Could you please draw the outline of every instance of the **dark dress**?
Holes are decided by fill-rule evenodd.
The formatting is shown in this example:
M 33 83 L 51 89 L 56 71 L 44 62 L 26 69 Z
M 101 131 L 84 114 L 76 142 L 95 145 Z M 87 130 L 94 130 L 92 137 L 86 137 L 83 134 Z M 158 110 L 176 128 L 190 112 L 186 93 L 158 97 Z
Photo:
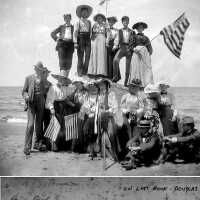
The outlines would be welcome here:
M 167 93 L 165 94 L 161 94 L 161 96 L 158 108 L 159 113 L 161 122 L 162 123 L 163 131 L 164 136 L 172 135 L 178 133 L 178 122 L 176 121 L 172 121 L 173 114 L 174 110 L 172 109 L 173 101 L 173 97 L 171 93 Z
M 108 77 L 112 80 L 114 78 L 113 65 L 113 61 L 116 54 L 118 50 L 119 49 L 117 49 L 113 51 L 114 42 L 116 37 L 117 37 L 118 31 L 116 28 L 111 28 L 107 33 L 107 37 L 106 41 L 107 45 L 107 65 Z M 122 76 L 120 75 L 119 75 L 120 77 Z M 120 71 L 119 72 L 120 74 Z

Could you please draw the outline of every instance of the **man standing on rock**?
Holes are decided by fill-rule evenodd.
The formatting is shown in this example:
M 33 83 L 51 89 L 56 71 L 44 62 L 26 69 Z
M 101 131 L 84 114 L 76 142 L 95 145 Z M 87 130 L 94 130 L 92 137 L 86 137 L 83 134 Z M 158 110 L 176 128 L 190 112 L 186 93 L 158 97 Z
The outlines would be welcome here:
M 113 51 L 115 51 L 118 47 L 119 45 L 119 49 L 116 54 L 113 61 L 113 74 L 114 72 L 113 78 L 113 82 L 118 82 L 121 78 L 119 69 L 119 64 L 122 57 L 126 57 L 126 64 L 125 77 L 124 86 L 127 86 L 130 70 L 130 65 L 131 61 L 132 53 L 129 48 L 129 41 L 135 33 L 135 32 L 128 27 L 129 21 L 129 17 L 127 16 L 123 16 L 122 19 L 123 28 L 119 30 L 118 37 L 115 39 L 114 44 Z
M 42 145 L 43 137 L 43 133 L 42 126 L 45 101 L 44 92 L 45 94 L 45 92 L 43 80 L 43 76 L 44 68 L 42 62 L 39 61 L 35 66 L 34 64 L 35 74 L 26 77 L 22 93 L 23 98 L 24 98 L 27 105 L 28 122 L 27 123 L 25 138 L 24 153 L 26 155 L 30 155 L 32 144 L 32 140 L 34 129 L 35 126 L 35 131 L 36 135 L 33 148 L 40 151 L 46 151 L 46 147 L 43 143 Z
M 77 66 L 77 72 L 79 76 L 86 75 L 87 73 L 90 58 L 91 48 L 91 21 L 88 20 L 88 17 L 91 15 L 93 8 L 87 5 L 81 5 L 77 7 L 76 11 L 77 17 L 78 15 L 79 21 L 75 24 L 74 31 L 74 44 L 75 48 L 77 48 L 78 63 Z
M 58 52 L 59 61 L 60 69 L 61 70 L 65 71 L 65 72 L 68 77 L 72 64 L 72 62 L 74 50 L 73 36 L 74 28 L 72 24 L 71 23 L 71 14 L 66 14 L 62 17 L 64 17 L 65 24 L 61 25 L 57 28 L 51 33 L 51 37 L 56 41 L 57 41 L 56 49 Z

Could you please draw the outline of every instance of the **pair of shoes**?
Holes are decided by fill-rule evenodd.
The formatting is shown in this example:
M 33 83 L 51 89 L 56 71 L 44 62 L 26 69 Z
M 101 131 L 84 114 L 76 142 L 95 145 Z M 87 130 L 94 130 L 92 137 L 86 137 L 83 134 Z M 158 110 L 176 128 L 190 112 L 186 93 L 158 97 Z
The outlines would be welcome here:
M 31 151 L 27 149 L 28 150 L 24 150 L 24 154 L 26 155 L 30 155 Z
M 38 150 L 39 150 L 39 144 L 37 143 L 35 143 L 33 147 L 33 149 Z
M 54 152 L 58 152 L 58 148 L 55 142 L 52 142 L 52 145 L 51 150 Z
M 33 148 L 34 149 L 40 151 L 46 151 L 47 149 L 46 145 L 42 144 L 35 144 Z
M 39 148 L 39 151 L 47 151 L 47 149 L 46 145 L 42 144 L 41 144 Z
M 131 161 L 128 161 L 130 162 L 123 163 L 122 167 L 126 169 L 127 170 L 136 169 L 137 167 L 135 163 Z

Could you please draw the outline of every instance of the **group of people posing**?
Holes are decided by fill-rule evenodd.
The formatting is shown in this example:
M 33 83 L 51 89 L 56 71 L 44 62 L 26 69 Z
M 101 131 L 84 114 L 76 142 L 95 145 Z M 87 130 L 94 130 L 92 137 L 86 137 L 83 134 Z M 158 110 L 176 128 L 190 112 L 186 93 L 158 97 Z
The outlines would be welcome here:
M 60 73 L 51 75 L 57 80 L 57 84 L 54 85 L 47 80 L 50 72 L 41 61 L 34 65 L 35 74 L 26 77 L 22 93 L 26 104 L 25 108 L 28 114 L 28 121 L 26 130 L 24 150 L 25 155 L 31 155 L 33 133 L 35 129 L 34 149 L 41 151 L 45 151 L 50 150 L 54 151 L 67 150 L 83 153 L 88 153 L 93 160 L 96 156 L 106 156 L 111 158 L 120 163 L 127 170 L 143 165 L 147 165 L 162 163 L 168 160 L 173 161 L 179 158 L 189 161 L 200 162 L 200 133 L 195 129 L 193 117 L 187 116 L 180 120 L 176 107 L 174 95 L 168 91 L 169 85 L 163 82 L 153 83 L 153 77 L 150 57 L 153 51 L 150 41 L 142 32 L 148 27 L 145 22 L 139 22 L 133 25 L 132 29 L 128 28 L 129 22 L 128 16 L 123 16 L 121 20 L 123 25 L 122 29 L 117 30 L 114 25 L 117 21 L 117 17 L 111 17 L 107 18 L 102 14 L 98 14 L 94 16 L 94 23 L 93 27 L 88 19 L 92 12 L 92 8 L 87 5 L 82 5 L 77 7 L 76 11 L 79 21 L 73 26 L 71 23 L 71 14 L 64 15 L 65 24 L 61 25 L 51 33 L 52 38 L 57 42 L 56 49 L 58 53 L 60 69 Z M 65 116 L 68 116 L 76 114 L 78 122 L 77 127 L 78 136 L 66 141 L 66 123 Z M 45 137 L 45 133 L 53 116 L 56 117 L 60 125 L 60 129 L 55 142 Z M 75 81 L 70 80 L 68 76 L 71 68 L 74 49 L 76 47 L 78 57 L 77 70 L 78 76 Z M 126 65 L 124 87 L 122 89 L 117 88 L 115 83 L 121 79 L 119 63 L 122 57 L 126 57 Z M 137 34 L 133 31 L 137 29 Z
M 129 16 L 122 16 L 121 21 L 124 28 L 118 29 L 114 27 L 114 26 L 118 19 L 114 16 L 106 18 L 103 14 L 99 13 L 94 16 L 94 22 L 93 26 L 91 22 L 88 18 L 92 13 L 92 7 L 85 5 L 81 5 L 76 8 L 76 13 L 79 19 L 75 25 L 71 25 L 71 14 L 65 14 L 64 17 L 65 24 L 61 25 L 51 33 L 52 38 L 57 42 L 56 49 L 58 53 L 60 69 L 68 75 L 72 65 L 74 49 L 77 49 L 78 62 L 77 65 L 77 72 L 79 76 L 87 75 L 92 77 L 95 76 L 104 76 L 117 83 L 121 78 L 119 63 L 122 57 L 126 57 L 126 62 L 124 86 L 131 82 L 132 78 L 137 78 L 141 80 L 144 87 L 149 83 L 153 83 L 153 76 L 150 57 L 153 51 L 152 48 L 151 43 L 148 37 L 144 35 L 143 31 L 148 27 L 146 23 L 142 22 L 139 22 L 133 25 L 132 30 L 129 26 Z M 135 32 L 137 29 L 137 35 Z
M 31 75 L 26 78 L 24 87 L 22 93 L 26 103 L 26 109 L 28 113 L 28 122 L 26 130 L 24 152 L 27 156 L 31 153 L 33 133 L 35 128 L 35 138 L 33 148 L 40 151 L 52 150 L 53 151 L 68 150 L 81 153 L 89 153 L 89 156 L 93 159 L 98 156 L 107 156 L 122 164 L 123 168 L 130 169 L 135 168 L 141 165 L 149 165 L 164 162 L 168 160 L 173 161 L 179 158 L 189 161 L 199 162 L 200 157 L 200 133 L 195 129 L 193 117 L 187 116 L 180 121 L 178 117 L 174 97 L 168 90 L 169 85 L 165 83 L 149 84 L 144 88 L 140 79 L 133 79 L 128 85 L 128 89 L 119 90 L 109 79 L 96 77 L 96 79 L 88 77 L 80 77 L 72 82 L 64 73 L 54 74 L 51 76 L 57 80 L 57 85 L 52 85 L 47 79 L 50 72 L 40 61 L 34 66 L 35 74 Z M 74 113 L 78 114 L 78 124 L 77 122 L 78 137 L 70 140 L 66 141 L 66 126 L 65 117 Z M 59 122 L 61 127 L 56 141 L 49 141 L 44 135 L 49 123 L 51 116 L 55 116 Z

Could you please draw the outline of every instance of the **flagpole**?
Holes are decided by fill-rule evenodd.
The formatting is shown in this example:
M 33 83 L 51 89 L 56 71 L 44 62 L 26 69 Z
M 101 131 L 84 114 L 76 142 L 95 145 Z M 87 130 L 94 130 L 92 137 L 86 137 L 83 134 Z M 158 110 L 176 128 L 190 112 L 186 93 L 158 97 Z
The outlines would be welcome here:
M 106 18 L 108 15 L 108 0 L 106 0 Z

